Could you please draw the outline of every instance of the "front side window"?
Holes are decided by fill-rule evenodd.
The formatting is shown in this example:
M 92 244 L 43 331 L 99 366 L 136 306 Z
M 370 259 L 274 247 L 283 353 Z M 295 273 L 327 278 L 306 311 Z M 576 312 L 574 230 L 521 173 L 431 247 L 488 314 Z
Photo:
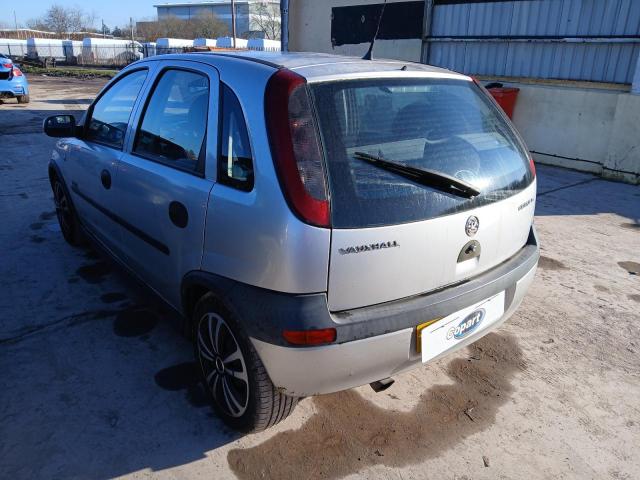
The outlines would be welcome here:
M 252 156 L 246 124 L 239 101 L 231 89 L 225 85 L 221 84 L 222 101 L 221 112 L 221 130 L 220 149 L 218 157 L 218 182 L 243 190 L 250 191 L 253 187 L 253 169 Z
M 146 69 L 133 72 L 120 79 L 104 93 L 94 105 L 88 125 L 85 139 L 122 149 L 126 130 L 133 107 L 145 80 L 147 73 Z
M 203 173 L 209 98 L 209 81 L 206 75 L 190 71 L 171 69 L 163 73 L 151 94 L 136 137 L 133 152 L 139 155 L 181 170 Z

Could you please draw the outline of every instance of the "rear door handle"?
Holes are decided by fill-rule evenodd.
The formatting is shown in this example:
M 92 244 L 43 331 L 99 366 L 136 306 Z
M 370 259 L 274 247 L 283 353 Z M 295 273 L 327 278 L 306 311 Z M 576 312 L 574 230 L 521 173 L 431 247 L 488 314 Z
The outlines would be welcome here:
M 105 189 L 110 189 L 111 185 L 111 177 L 110 173 L 106 170 L 102 170 L 100 176 L 101 182 L 102 184 Z

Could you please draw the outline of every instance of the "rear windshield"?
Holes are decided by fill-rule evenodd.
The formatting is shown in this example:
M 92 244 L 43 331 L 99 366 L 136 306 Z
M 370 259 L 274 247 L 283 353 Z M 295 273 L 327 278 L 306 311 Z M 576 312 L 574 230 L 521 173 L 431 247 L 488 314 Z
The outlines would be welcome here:
M 311 84 L 324 148 L 331 195 L 332 225 L 336 228 L 357 228 L 390 225 L 423 220 L 459 212 L 506 198 L 524 189 L 533 180 L 527 155 L 510 127 L 503 119 L 495 106 L 473 82 L 461 80 L 426 79 L 373 79 Z M 355 152 L 361 152 L 412 167 L 437 171 L 467 182 L 482 193 L 472 199 L 464 198 L 419 184 L 354 157 Z

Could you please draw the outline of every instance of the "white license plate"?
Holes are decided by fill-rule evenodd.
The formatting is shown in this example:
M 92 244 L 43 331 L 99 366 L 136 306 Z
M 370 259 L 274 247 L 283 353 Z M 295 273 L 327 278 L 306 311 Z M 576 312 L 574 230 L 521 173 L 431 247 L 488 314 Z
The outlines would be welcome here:
M 442 353 L 452 348 L 475 333 L 485 330 L 500 319 L 504 313 L 504 303 L 505 295 L 504 291 L 492 297 L 447 316 L 421 330 L 421 345 L 422 361 L 426 362 L 436 357 Z

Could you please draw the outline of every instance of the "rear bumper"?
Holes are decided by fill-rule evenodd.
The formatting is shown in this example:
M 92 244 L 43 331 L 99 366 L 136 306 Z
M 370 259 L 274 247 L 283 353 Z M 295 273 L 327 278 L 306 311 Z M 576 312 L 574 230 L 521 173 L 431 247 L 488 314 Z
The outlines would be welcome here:
M 0 95 L 13 97 L 17 96 L 28 95 L 28 85 L 25 80 L 20 80 L 24 77 L 14 77 L 10 80 L 0 80 Z
M 330 393 L 355 387 L 393 376 L 421 365 L 421 358 L 416 349 L 416 329 L 412 327 L 388 333 L 345 343 L 320 347 L 294 348 L 275 345 L 252 338 L 252 342 L 267 370 L 274 385 L 288 395 L 297 396 L 307 396 Z M 537 266 L 537 262 L 513 285 L 510 304 L 501 318 L 489 328 L 476 333 L 444 352 L 436 359 L 469 345 L 497 328 L 515 312 L 533 280 Z M 425 312 L 424 319 L 432 316 Z M 475 303 L 469 300 L 468 305 Z
M 337 344 L 318 347 L 294 347 L 278 344 L 252 335 L 251 339 L 275 386 L 287 394 L 295 396 L 307 396 L 334 392 L 362 385 L 395 375 L 421 365 L 421 358 L 416 349 L 416 325 L 433 318 L 443 317 L 505 290 L 505 314 L 490 328 L 477 332 L 443 353 L 438 358 L 468 345 L 498 327 L 515 312 L 533 280 L 537 266 L 539 251 L 536 235 L 532 229 L 527 245 L 511 259 L 491 270 L 467 282 L 432 293 L 381 305 L 332 314 L 328 314 L 332 325 L 338 331 Z M 319 315 L 316 323 L 306 328 L 324 328 L 328 326 Z

